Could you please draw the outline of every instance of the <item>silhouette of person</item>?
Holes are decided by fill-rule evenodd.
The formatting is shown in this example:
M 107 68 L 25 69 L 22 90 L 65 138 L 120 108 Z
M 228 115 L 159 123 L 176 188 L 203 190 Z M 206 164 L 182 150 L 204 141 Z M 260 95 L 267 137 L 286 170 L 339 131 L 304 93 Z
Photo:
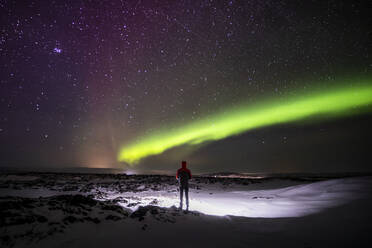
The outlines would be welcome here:
M 189 206 L 189 202 L 188 193 L 189 187 L 188 182 L 192 177 L 191 172 L 190 170 L 186 168 L 186 161 L 182 161 L 182 167 L 177 170 L 176 179 L 178 179 L 179 183 L 180 195 L 180 209 L 182 209 L 183 203 L 183 191 L 185 191 L 186 203 L 186 209 L 188 212 Z

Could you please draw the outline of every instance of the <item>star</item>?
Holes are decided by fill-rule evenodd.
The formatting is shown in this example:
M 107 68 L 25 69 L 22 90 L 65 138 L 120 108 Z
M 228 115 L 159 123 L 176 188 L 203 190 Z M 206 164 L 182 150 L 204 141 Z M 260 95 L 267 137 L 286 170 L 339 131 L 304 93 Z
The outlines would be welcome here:
M 53 50 L 53 52 L 58 54 L 62 53 L 62 49 L 57 47 L 56 46 Z

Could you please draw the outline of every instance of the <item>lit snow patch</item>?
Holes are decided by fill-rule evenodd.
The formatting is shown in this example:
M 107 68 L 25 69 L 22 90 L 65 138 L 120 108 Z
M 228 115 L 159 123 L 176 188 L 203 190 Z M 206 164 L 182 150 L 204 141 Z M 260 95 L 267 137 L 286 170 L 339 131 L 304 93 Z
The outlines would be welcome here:
M 320 212 L 330 208 L 342 205 L 355 199 L 363 197 L 366 191 L 361 189 L 365 187 L 367 179 L 360 178 L 358 179 L 338 179 L 299 185 L 276 189 L 229 191 L 220 188 L 216 188 L 211 195 L 211 190 L 201 190 L 197 193 L 193 190 L 189 191 L 190 203 L 189 211 L 197 211 L 209 215 L 223 216 L 228 215 L 236 216 L 270 218 L 297 217 L 304 216 Z M 151 205 L 151 199 L 157 199 L 157 206 L 164 207 L 179 206 L 179 198 L 178 193 L 152 192 L 148 191 L 135 194 L 141 199 L 140 204 L 130 209 L 135 210 L 138 206 Z M 124 207 L 126 205 L 120 204 Z

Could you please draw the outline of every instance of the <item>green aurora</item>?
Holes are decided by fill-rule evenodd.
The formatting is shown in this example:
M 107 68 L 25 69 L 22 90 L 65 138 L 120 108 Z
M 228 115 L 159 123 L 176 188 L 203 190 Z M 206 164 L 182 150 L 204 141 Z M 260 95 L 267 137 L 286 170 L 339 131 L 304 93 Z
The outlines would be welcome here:
M 371 111 L 369 107 L 372 103 L 372 80 L 361 80 L 361 83 L 346 86 L 330 87 L 321 87 L 326 89 L 309 90 L 305 93 L 288 94 L 279 98 L 267 99 L 261 102 L 255 104 L 249 103 L 244 103 L 238 106 L 228 108 L 222 111 L 190 123 L 154 132 L 139 138 L 131 143 L 123 146 L 118 153 L 118 160 L 132 165 L 137 163 L 144 158 L 153 155 L 157 155 L 171 148 L 182 145 L 194 145 L 209 141 L 214 141 L 237 135 L 250 130 L 277 124 L 292 122 L 306 119 L 310 121 L 309 117 L 315 117 L 323 119 L 337 118 L 367 111 Z

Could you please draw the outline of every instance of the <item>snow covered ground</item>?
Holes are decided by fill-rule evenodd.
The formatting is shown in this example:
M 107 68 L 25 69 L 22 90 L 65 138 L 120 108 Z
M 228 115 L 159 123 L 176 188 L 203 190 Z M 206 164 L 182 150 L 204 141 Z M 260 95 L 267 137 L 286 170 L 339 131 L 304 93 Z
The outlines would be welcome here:
M 190 183 L 190 212 L 178 211 L 179 198 L 175 178 L 170 176 L 133 175 L 129 176 L 125 175 L 30 173 L 26 174 L 0 174 L 0 247 L 120 247 L 132 245 L 139 247 L 145 246 L 162 247 L 291 247 L 353 247 L 369 239 L 369 234 L 372 230 L 371 218 L 372 200 L 372 177 L 354 177 L 322 180 L 297 178 L 260 178 L 256 179 L 232 178 L 195 177 Z

